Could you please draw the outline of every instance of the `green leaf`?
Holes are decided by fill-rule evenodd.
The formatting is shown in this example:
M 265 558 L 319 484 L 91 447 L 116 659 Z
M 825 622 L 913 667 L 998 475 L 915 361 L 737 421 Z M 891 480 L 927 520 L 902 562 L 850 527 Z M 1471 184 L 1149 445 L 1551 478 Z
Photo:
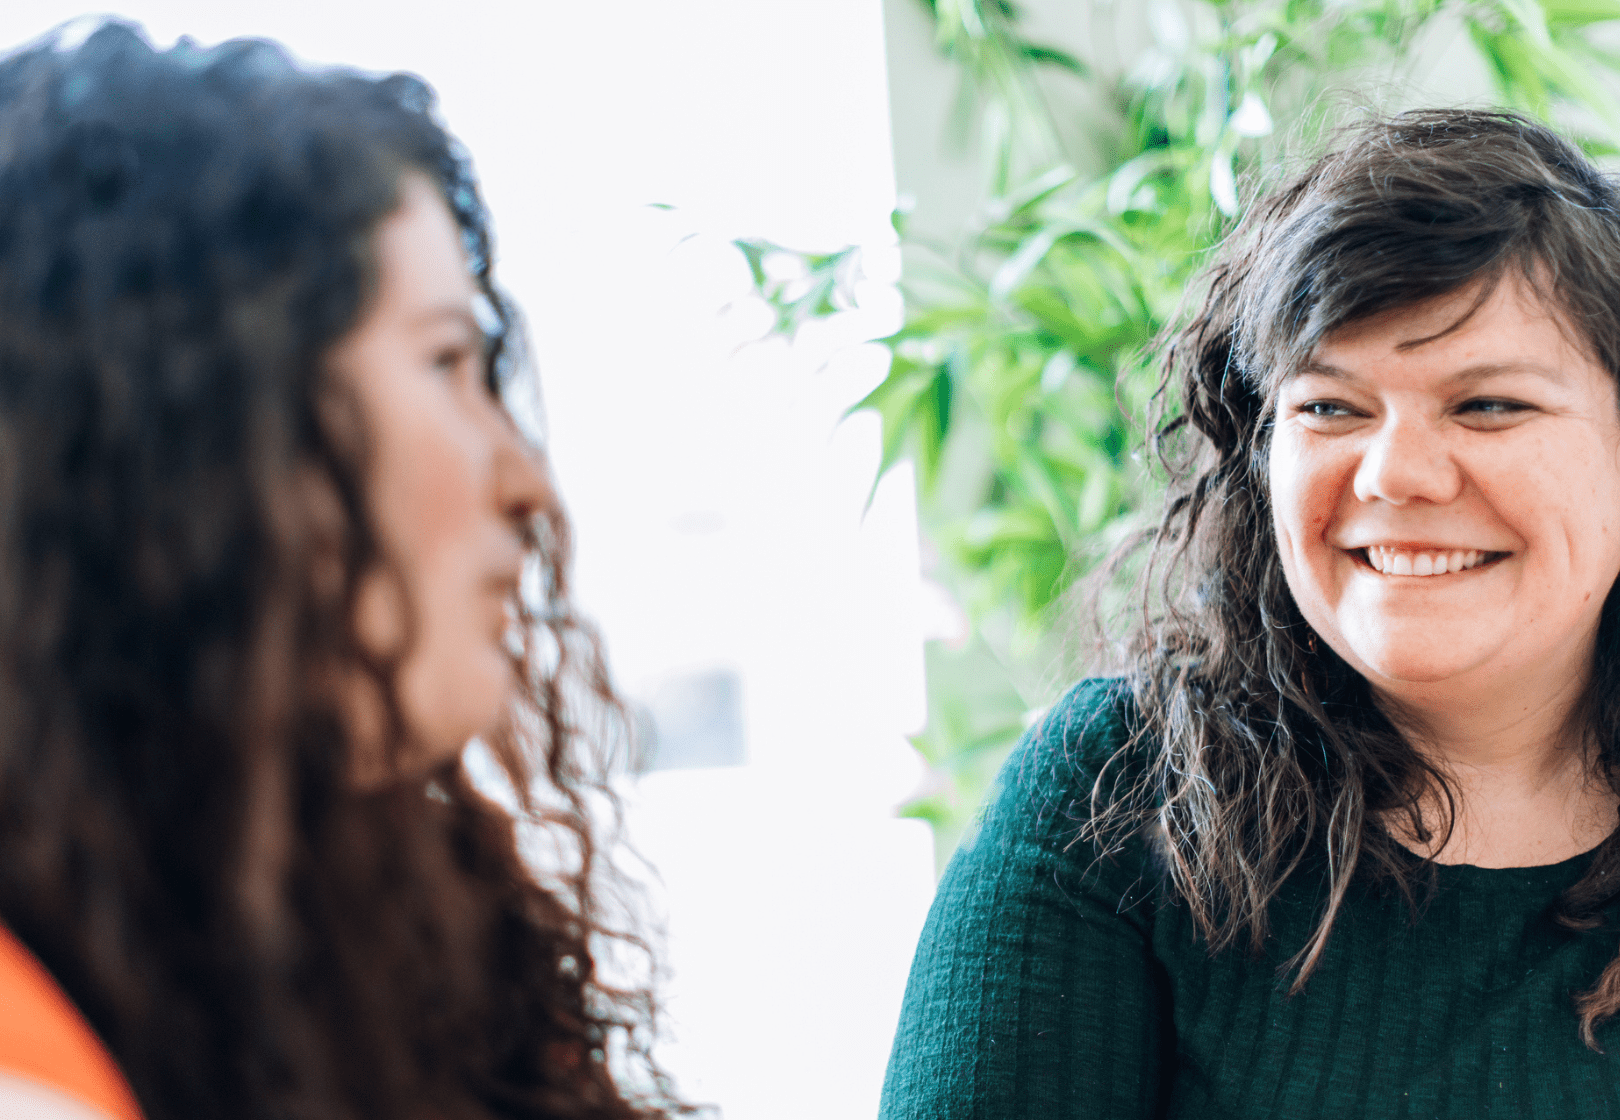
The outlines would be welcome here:
M 1073 54 L 1055 47 L 1025 43 L 1019 49 L 1021 54 L 1030 62 L 1039 65 L 1050 65 L 1067 71 L 1079 78 L 1090 77 L 1091 69 Z
M 1063 188 L 1075 182 L 1079 176 L 1073 167 L 1066 165 L 1058 165 L 1035 177 L 1018 189 L 1011 192 L 987 205 L 987 212 L 997 221 L 1005 221 L 1010 217 L 1025 212 Z
M 951 427 L 954 388 L 947 363 L 919 364 L 897 352 L 892 357 L 889 375 L 874 389 L 845 412 L 846 416 L 862 410 L 876 411 L 881 421 L 880 462 L 867 498 L 868 508 L 875 497 L 877 486 L 890 469 L 905 457 L 907 446 L 915 442 L 920 475 L 926 489 L 932 486 L 937 477 Z
M 946 368 L 941 368 L 918 399 L 915 424 L 919 447 L 918 457 L 922 484 L 925 490 L 931 490 L 937 482 L 943 455 L 950 429 L 954 387 L 953 381 Z
M 767 282 L 767 276 L 763 266 L 764 257 L 776 247 L 768 242 L 753 240 L 736 239 L 731 243 L 742 252 L 748 264 L 755 287 L 763 292 Z
M 1078 526 L 1082 533 L 1094 533 L 1101 529 L 1105 522 L 1115 511 L 1116 477 L 1111 470 L 1098 466 L 1089 472 L 1078 506 Z
M 1057 476 L 1052 463 L 1035 449 L 1031 450 L 1016 463 L 1016 477 L 1022 488 L 1045 508 L 1052 528 L 1052 537 L 1061 541 L 1067 539 L 1077 522 L 1077 512 L 1073 499 Z
M 1131 207 L 1131 200 L 1144 179 L 1171 166 L 1174 161 L 1174 154 L 1166 149 L 1153 149 L 1129 160 L 1109 176 L 1106 203 L 1108 211 L 1114 214 L 1121 214 Z
M 1003 299 L 1022 283 L 1060 240 L 1076 237 L 1090 238 L 1108 247 L 1127 261 L 1133 261 L 1136 255 L 1117 233 L 1099 221 L 1081 219 L 1057 222 L 1040 227 L 1020 244 L 1016 252 L 997 269 L 990 282 L 989 289 L 992 299 Z
M 1547 23 L 1555 27 L 1569 27 L 1584 26 L 1592 23 L 1620 18 L 1620 0 L 1543 0 L 1542 7 Z
M 1494 0 L 1500 7 L 1518 26 L 1518 30 L 1532 47 L 1549 47 L 1551 43 L 1546 17 L 1542 5 L 1536 0 Z
M 1495 74 L 1498 86 L 1511 103 L 1544 117 L 1550 109 L 1550 93 L 1525 41 L 1510 34 L 1491 34 L 1476 32 L 1475 39 Z

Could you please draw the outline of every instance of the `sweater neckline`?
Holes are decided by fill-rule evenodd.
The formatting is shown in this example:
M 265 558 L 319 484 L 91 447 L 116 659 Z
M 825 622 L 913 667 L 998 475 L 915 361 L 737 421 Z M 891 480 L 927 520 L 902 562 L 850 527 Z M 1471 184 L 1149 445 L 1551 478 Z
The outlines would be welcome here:
M 1529 890 L 1544 891 L 1550 888 L 1562 890 L 1575 883 L 1587 871 L 1600 845 L 1557 863 L 1518 867 L 1490 868 L 1464 863 L 1437 863 L 1410 851 L 1402 846 L 1401 850 L 1416 868 L 1432 868 L 1438 885 L 1506 893 L 1516 893 Z

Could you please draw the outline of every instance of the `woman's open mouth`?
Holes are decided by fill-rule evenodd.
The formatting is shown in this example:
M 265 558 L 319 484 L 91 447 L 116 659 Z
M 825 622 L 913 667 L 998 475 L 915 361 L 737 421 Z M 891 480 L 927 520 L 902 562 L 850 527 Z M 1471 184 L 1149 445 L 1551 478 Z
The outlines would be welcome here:
M 1352 552 L 1375 571 L 1385 575 L 1427 577 L 1465 572 L 1494 563 L 1511 554 L 1506 552 L 1477 550 L 1404 549 L 1374 545 Z

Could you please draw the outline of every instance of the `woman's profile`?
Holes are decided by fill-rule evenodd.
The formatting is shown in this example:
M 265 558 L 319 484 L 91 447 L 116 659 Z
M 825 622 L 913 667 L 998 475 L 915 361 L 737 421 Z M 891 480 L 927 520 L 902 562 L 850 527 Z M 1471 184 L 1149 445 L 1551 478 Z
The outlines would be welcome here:
M 432 93 L 416 78 L 302 68 L 268 42 L 153 49 L 134 28 L 112 22 L 75 43 L 56 35 L 0 61 L 0 1114 L 189 1118 L 648 1118 L 682 1112 L 648 1058 L 649 994 L 605 980 L 599 961 L 641 944 L 618 924 L 593 816 L 617 705 L 590 633 L 569 605 L 567 526 L 541 456 L 517 429 L 501 397 L 520 364 L 514 313 L 492 281 L 490 228 L 466 156 L 434 119 Z M 517 819 L 473 785 L 461 755 L 475 737 L 497 762 L 518 805 Z M 537 873 L 519 855 L 520 825 L 554 852 Z
M 1173 477 L 1123 675 L 1074 688 L 1011 756 L 979 833 L 948 868 L 917 952 L 884 1093 L 884 1118 L 1620 1117 L 1620 395 L 1620 190 L 1575 148 L 1546 128 L 1514 114 L 1461 110 L 1413 112 L 1349 128 L 1329 153 L 1261 198 L 1211 262 L 1194 307 L 1160 353 L 1178 410 L 1156 435 Z

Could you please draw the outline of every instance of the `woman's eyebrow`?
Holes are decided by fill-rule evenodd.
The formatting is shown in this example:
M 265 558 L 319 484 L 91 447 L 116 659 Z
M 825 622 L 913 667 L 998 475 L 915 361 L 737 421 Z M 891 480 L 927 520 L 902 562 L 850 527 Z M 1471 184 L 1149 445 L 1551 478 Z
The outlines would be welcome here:
M 1315 375 L 1327 377 L 1339 380 L 1354 380 L 1355 376 L 1348 371 L 1336 366 L 1313 359 L 1308 359 L 1290 374 L 1290 379 L 1308 375 Z
M 1527 360 L 1476 363 L 1450 373 L 1441 379 L 1441 385 L 1464 385 L 1476 383 L 1493 377 L 1516 374 L 1525 374 L 1538 377 L 1560 385 L 1567 384 L 1568 376 L 1564 368 Z M 1313 359 L 1303 363 L 1289 379 L 1312 374 L 1350 383 L 1361 379 L 1353 371 Z
M 452 321 L 467 328 L 474 335 L 481 336 L 484 332 L 471 308 L 457 303 L 435 304 L 412 317 L 411 325 L 423 329 L 438 325 L 447 321 Z

